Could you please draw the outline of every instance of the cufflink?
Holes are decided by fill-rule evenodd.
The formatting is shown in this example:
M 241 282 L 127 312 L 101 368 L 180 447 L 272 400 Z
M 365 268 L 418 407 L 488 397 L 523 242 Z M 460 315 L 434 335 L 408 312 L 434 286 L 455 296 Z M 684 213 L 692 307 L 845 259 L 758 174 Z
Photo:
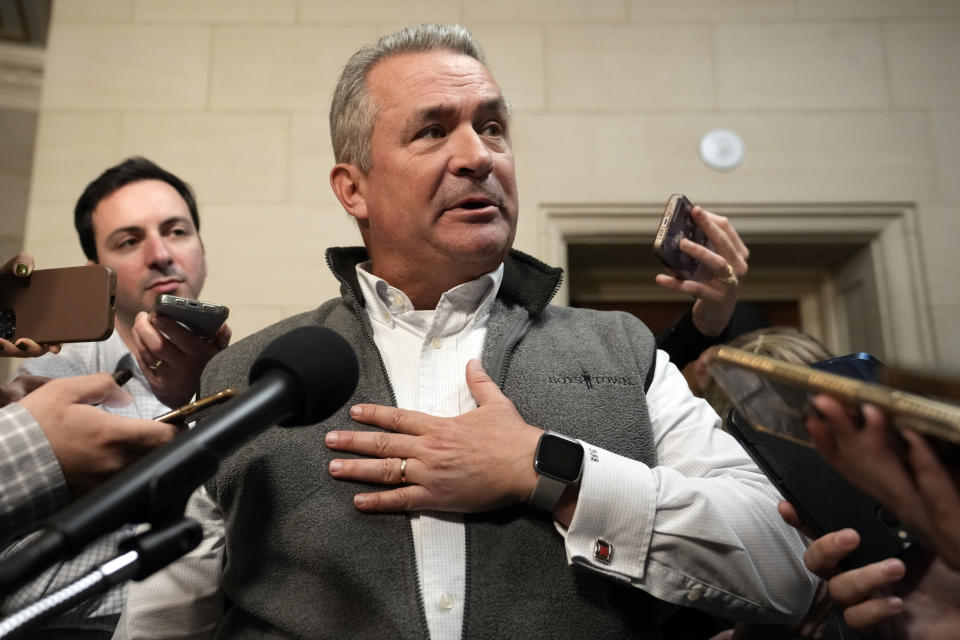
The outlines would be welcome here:
M 613 546 L 601 539 L 597 539 L 595 543 L 594 554 L 594 559 L 605 564 L 610 564 L 612 558 L 613 550 Z

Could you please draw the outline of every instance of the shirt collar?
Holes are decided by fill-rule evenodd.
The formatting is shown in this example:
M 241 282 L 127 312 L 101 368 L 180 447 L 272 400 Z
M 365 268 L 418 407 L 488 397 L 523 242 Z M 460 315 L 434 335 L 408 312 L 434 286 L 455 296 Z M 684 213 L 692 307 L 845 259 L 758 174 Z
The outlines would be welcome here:
M 427 312 L 417 311 L 405 293 L 370 272 L 370 261 L 364 261 L 355 267 L 362 295 L 371 321 L 385 324 L 392 328 L 398 322 L 430 325 L 435 314 L 447 314 L 456 312 L 456 315 L 464 318 L 464 323 L 488 311 L 493 302 L 502 283 L 504 268 L 502 263 L 494 270 L 450 289 L 442 295 L 436 309 Z

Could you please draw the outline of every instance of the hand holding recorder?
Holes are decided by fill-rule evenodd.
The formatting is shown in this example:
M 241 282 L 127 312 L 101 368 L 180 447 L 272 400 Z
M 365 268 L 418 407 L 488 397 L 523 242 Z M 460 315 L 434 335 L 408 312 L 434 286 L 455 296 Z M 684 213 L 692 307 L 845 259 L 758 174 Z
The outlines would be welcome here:
M 229 310 L 222 306 L 165 294 L 159 296 L 151 312 L 140 312 L 134 322 L 132 334 L 136 349 L 135 354 L 142 370 L 156 397 L 168 407 L 176 407 L 186 404 L 196 391 L 203 368 L 214 355 L 228 346 L 232 330 L 224 323 Z
M 749 251 L 728 219 L 694 205 L 684 195 L 674 194 L 669 200 L 654 243 L 654 252 L 673 275 L 658 274 L 655 281 L 661 286 L 693 295 L 695 299 L 692 314 L 694 324 L 701 333 L 707 336 L 717 336 L 724 330 L 731 319 L 741 284 L 748 270 Z

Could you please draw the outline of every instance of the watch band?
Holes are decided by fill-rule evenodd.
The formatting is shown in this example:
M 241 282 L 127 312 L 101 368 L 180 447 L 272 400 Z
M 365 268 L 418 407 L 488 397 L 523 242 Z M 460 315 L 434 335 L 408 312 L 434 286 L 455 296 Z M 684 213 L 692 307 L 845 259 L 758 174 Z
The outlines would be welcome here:
M 529 501 L 533 505 L 548 511 L 553 511 L 563 492 L 570 485 L 541 474 L 538 479 Z

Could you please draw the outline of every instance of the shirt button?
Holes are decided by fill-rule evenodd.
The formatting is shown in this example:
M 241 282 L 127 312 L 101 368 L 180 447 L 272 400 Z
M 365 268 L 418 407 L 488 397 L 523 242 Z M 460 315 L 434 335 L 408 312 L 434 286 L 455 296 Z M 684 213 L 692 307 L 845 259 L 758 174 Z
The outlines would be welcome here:
M 431 346 L 435 349 L 439 350 L 442 346 L 442 340 L 438 337 L 433 337 L 431 340 Z
M 454 601 L 453 597 L 448 594 L 443 594 L 439 600 L 439 605 L 442 610 L 449 611 L 453 609 L 454 605 Z
M 686 596 L 689 601 L 696 601 L 701 597 L 702 593 L 702 587 L 696 586 L 687 592 Z
M 404 305 L 404 301 L 402 296 L 396 293 L 392 298 L 392 303 L 395 308 L 402 308 Z

